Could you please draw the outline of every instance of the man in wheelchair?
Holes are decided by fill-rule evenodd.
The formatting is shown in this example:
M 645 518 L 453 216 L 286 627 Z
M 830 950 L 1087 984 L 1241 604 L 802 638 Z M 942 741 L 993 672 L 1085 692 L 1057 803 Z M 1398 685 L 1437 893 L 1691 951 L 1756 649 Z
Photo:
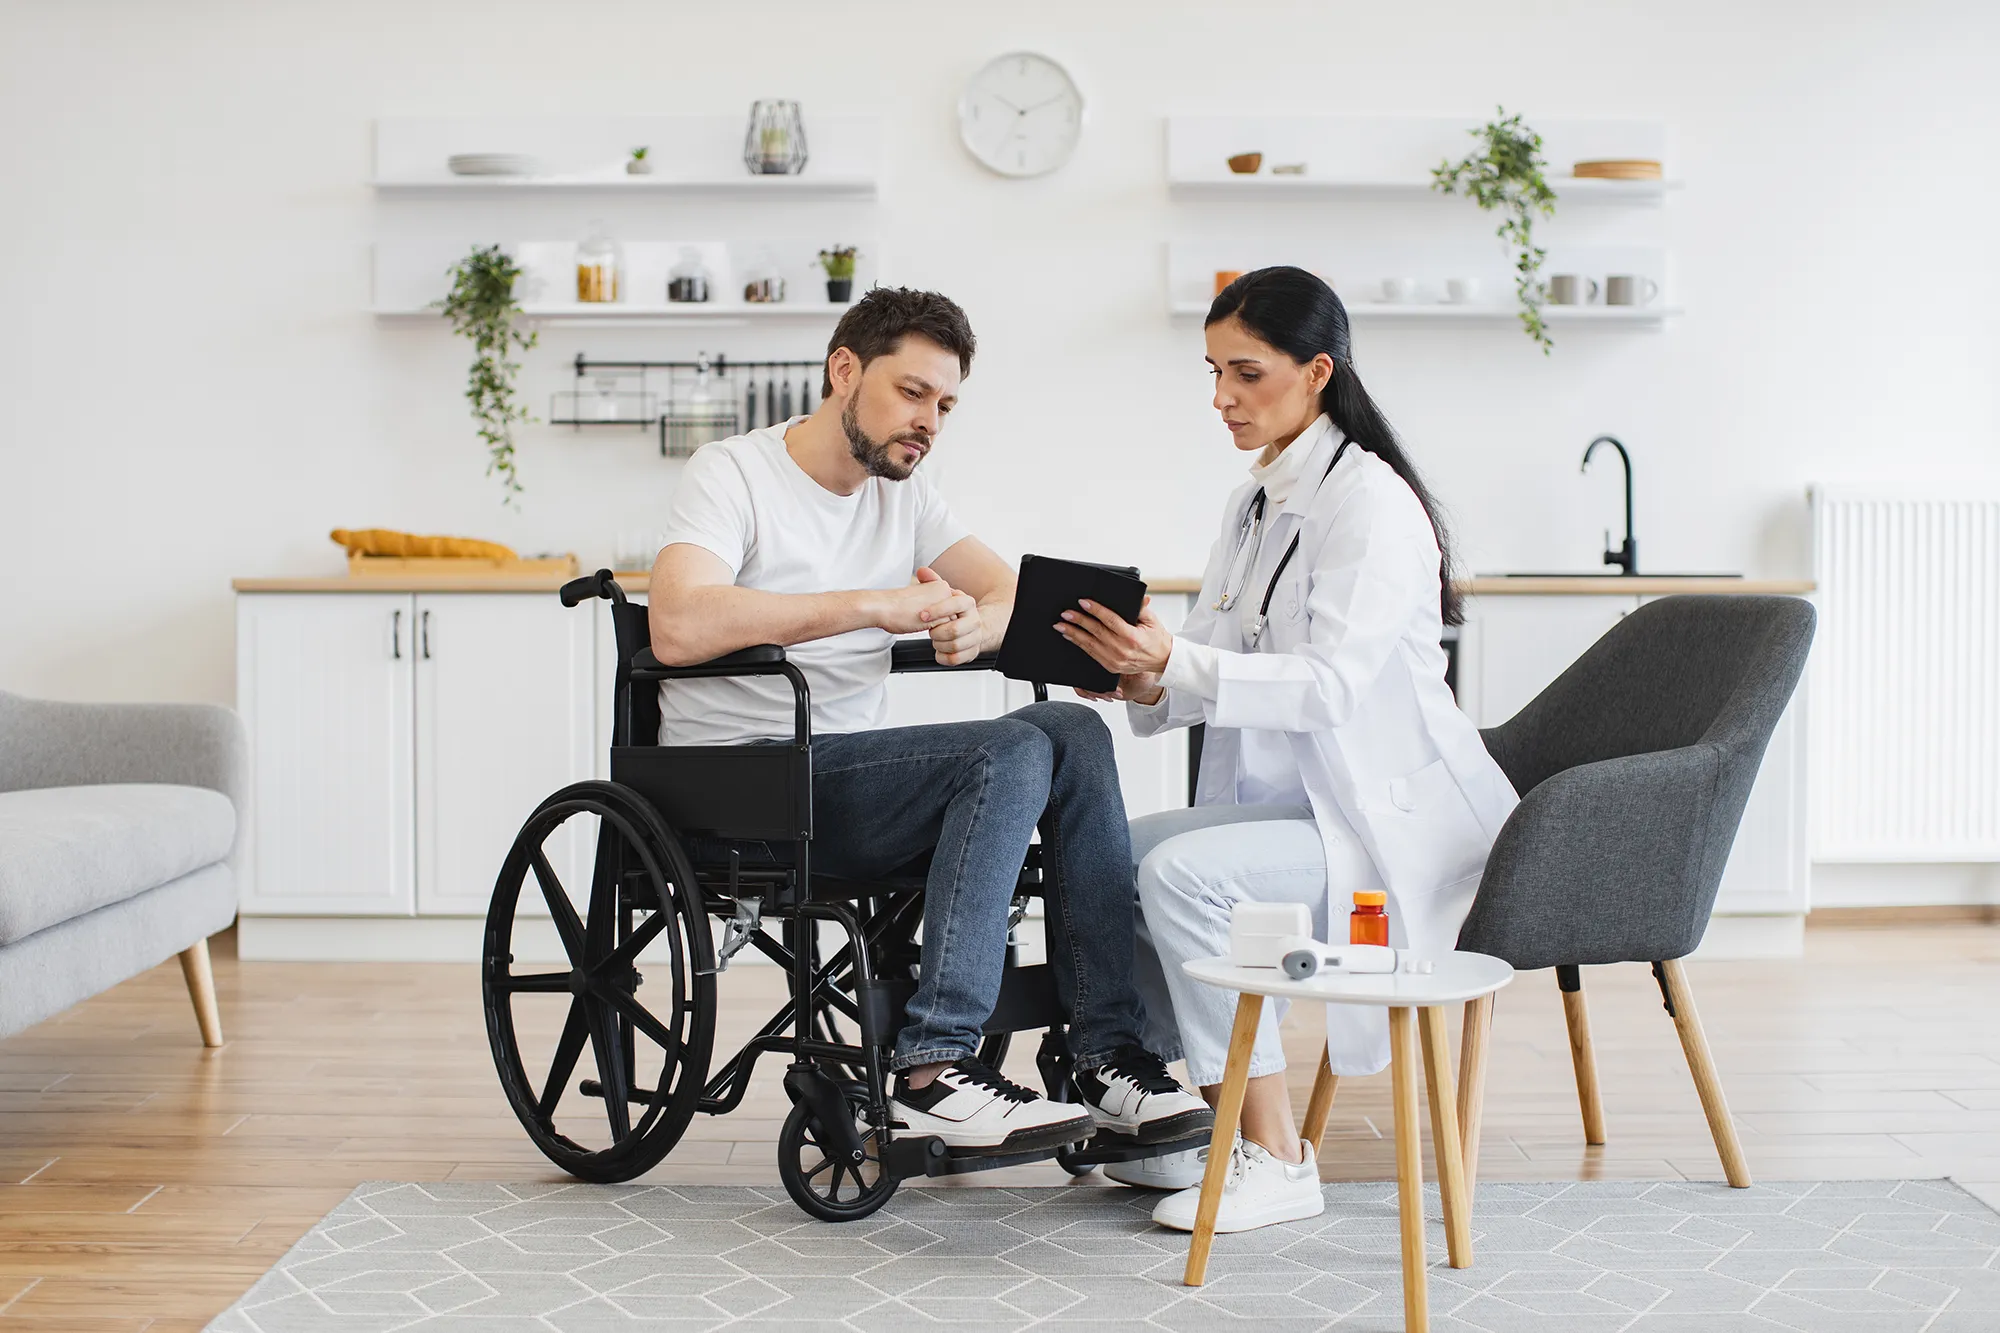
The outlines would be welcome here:
M 859 879 L 884 875 L 928 854 L 919 983 L 893 1048 L 890 1117 L 895 1131 L 936 1137 L 955 1152 L 1016 1152 L 1065 1144 L 1107 1128 L 1144 1145 L 1184 1140 L 1211 1127 L 1213 1113 L 1140 1044 L 1140 1005 L 1132 985 L 1135 896 L 1128 827 L 1109 732 L 1093 711 L 1079 703 L 1036 703 L 1002 718 L 883 729 L 893 639 L 927 631 L 939 664 L 961 665 L 1000 645 L 1016 584 L 1008 565 L 960 524 L 919 467 L 933 447 L 973 357 L 974 337 L 959 306 L 936 293 L 879 288 L 842 317 L 829 346 L 821 402 L 813 414 L 702 447 L 687 464 L 650 580 L 649 617 L 653 652 L 667 667 L 694 665 L 758 644 L 780 644 L 810 682 L 815 871 Z M 1011 1082 L 974 1055 L 999 993 L 1016 884 L 1036 826 L 1041 824 L 1052 971 L 1068 1023 L 1074 1102 L 1053 1101 Z M 665 680 L 660 701 L 663 745 L 758 745 L 791 739 L 795 698 L 784 680 L 769 675 Z

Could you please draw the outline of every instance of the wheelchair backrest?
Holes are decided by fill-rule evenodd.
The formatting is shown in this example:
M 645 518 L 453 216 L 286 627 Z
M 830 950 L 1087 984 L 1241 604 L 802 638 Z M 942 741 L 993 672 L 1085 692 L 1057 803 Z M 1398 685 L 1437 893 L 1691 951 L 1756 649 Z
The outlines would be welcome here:
M 635 603 L 615 602 L 610 606 L 616 639 L 616 662 L 614 672 L 614 745 L 657 745 L 660 731 L 659 688 L 655 681 L 638 682 L 636 689 L 632 677 L 632 662 L 636 654 L 651 645 L 647 606 Z

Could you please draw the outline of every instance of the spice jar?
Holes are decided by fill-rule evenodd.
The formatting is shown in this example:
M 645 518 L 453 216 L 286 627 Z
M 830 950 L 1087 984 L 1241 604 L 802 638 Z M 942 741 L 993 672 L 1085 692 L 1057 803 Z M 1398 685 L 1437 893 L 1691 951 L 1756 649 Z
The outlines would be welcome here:
M 709 300 L 710 278 L 695 247 L 683 247 L 677 262 L 670 271 L 667 293 L 669 302 L 686 303 L 705 302 Z
M 620 270 L 622 266 L 622 253 L 617 243 L 608 236 L 602 222 L 593 222 L 589 232 L 579 245 L 576 252 L 577 298 L 578 303 L 610 303 L 620 301 Z
M 1386 893 L 1381 891 L 1358 891 L 1353 894 L 1354 907 L 1350 917 L 1350 943 L 1387 946 L 1389 942 L 1389 923 L 1386 911 Z

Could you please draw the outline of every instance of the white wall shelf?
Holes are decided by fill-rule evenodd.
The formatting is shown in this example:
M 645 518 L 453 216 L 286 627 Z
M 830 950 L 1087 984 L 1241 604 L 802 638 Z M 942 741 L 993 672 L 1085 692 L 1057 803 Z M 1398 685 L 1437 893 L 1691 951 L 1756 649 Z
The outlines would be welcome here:
M 1477 323 L 1502 321 L 1514 322 L 1519 309 L 1512 305 L 1423 303 L 1342 302 L 1352 320 Z M 1543 305 L 1543 317 L 1549 324 L 1602 324 L 1656 327 L 1683 313 L 1681 307 L 1656 305 L 1639 307 L 1579 306 Z M 1205 316 L 1209 302 L 1178 301 L 1171 304 L 1170 313 L 1177 318 L 1199 318 Z
M 759 176 L 745 174 L 717 177 L 686 177 L 597 175 L 522 177 L 466 177 L 378 179 L 370 183 L 378 193 L 391 196 L 435 197 L 442 196 L 588 193 L 654 195 L 691 195 L 738 198 L 795 199 L 837 198 L 874 199 L 878 185 L 872 177 L 819 175 Z
M 1170 197 L 1184 201 L 1247 199 L 1411 199 L 1430 196 L 1464 205 L 1466 200 L 1434 191 L 1430 178 L 1370 179 L 1345 179 L 1271 174 L 1268 170 L 1253 175 L 1219 174 L 1169 178 Z M 1632 181 L 1563 177 L 1549 180 L 1560 204 L 1574 202 L 1658 205 L 1668 192 L 1682 188 L 1678 180 Z
M 759 323 L 823 321 L 831 325 L 850 306 L 814 300 L 760 304 L 737 302 L 680 303 L 528 304 L 521 308 L 526 319 L 553 325 L 741 325 Z M 373 312 L 379 320 L 398 322 L 436 321 L 442 324 L 441 312 L 424 308 L 377 308 Z

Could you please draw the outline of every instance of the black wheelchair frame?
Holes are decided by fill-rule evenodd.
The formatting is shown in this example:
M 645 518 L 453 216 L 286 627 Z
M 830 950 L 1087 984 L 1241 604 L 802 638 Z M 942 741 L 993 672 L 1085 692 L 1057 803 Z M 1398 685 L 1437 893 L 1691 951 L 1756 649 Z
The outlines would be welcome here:
M 874 1213 L 904 1179 L 989 1169 L 1054 1158 L 1069 1172 L 1205 1145 L 1207 1136 L 1147 1146 L 1105 1131 L 1075 1145 L 1010 1154 L 956 1155 L 934 1136 L 896 1136 L 890 1125 L 885 1057 L 914 989 L 927 857 L 876 881 L 843 881 L 812 871 L 811 700 L 805 676 L 777 646 L 752 647 L 703 664 L 668 668 L 652 656 L 646 607 L 629 602 L 608 569 L 564 585 L 562 604 L 608 599 L 617 640 L 611 780 L 576 783 L 548 797 L 527 820 L 503 865 L 488 914 L 481 973 L 488 1035 L 503 1089 L 528 1135 L 552 1162 L 583 1180 L 632 1180 L 665 1159 L 697 1114 L 724 1114 L 740 1106 L 761 1055 L 790 1052 L 783 1086 L 792 1104 L 778 1141 L 780 1179 L 801 1209 L 822 1220 L 850 1220 Z M 660 746 L 658 681 L 723 677 L 783 677 L 795 696 L 791 741 L 762 745 Z M 1014 1032 L 1046 1029 L 1035 1063 L 1052 1098 L 1071 1096 L 1064 1020 L 1048 965 L 1020 965 L 1010 944 L 998 1002 L 986 1025 L 980 1056 L 997 1068 Z M 718 973 L 745 946 L 786 970 L 789 998 L 712 1076 Z M 549 1069 L 539 1083 L 528 1076 L 514 1006 L 519 996 L 566 993 L 571 999 Z M 586 911 L 579 916 L 545 849 L 550 838 L 579 815 L 595 819 L 595 857 Z M 569 965 L 568 971 L 514 972 L 523 890 L 532 875 Z M 573 1084 L 580 1097 L 601 1102 L 606 1145 L 579 1143 L 558 1120 L 586 1045 L 598 1073 Z M 938 665 L 926 640 L 893 646 L 892 672 L 995 670 L 991 654 L 957 668 Z M 1040 847 L 1031 847 L 1016 889 L 1014 924 L 1041 887 Z M 819 923 L 836 925 L 846 942 L 825 953 Z M 709 919 L 725 922 L 719 951 Z

